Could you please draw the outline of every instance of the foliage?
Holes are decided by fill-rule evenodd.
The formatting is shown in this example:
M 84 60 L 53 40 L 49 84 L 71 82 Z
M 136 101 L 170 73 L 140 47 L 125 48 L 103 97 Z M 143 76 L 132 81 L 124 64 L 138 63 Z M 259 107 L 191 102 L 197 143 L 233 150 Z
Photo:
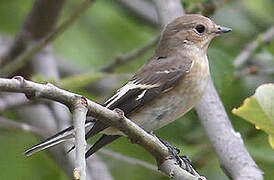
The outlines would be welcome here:
M 254 95 L 244 100 L 244 104 L 240 107 L 236 109 L 233 109 L 232 112 L 233 113 L 239 116 L 255 125 L 257 129 L 260 129 L 264 131 L 269 135 L 268 140 L 270 145 L 274 150 L 274 110 L 274 84 L 265 84 L 258 87 Z

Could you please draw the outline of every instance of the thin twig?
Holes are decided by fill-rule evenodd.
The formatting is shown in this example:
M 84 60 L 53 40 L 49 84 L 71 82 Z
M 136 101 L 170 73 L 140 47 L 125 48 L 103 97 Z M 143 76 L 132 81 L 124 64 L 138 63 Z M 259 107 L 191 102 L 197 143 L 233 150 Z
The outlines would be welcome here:
M 3 96 L 4 97 L 0 98 L 0 113 L 4 112 L 4 111 L 18 107 L 23 106 L 27 104 L 30 104 L 30 101 L 22 94 L 16 94 L 12 93 L 14 94 L 8 93 L 10 94 L 3 94 Z
M 74 178 L 76 180 L 86 180 L 86 161 L 85 156 L 86 146 L 85 131 L 85 127 L 86 115 L 88 110 L 87 107 L 87 103 L 85 99 L 79 96 L 76 101 L 74 105 L 72 113 L 73 115 L 73 120 L 75 135 L 75 145 L 76 151 L 75 149 L 76 156 L 75 161 Z
M 234 76 L 237 78 L 242 77 L 246 77 L 248 75 L 267 75 L 269 76 L 274 75 L 274 68 L 268 67 L 258 67 L 253 65 L 253 66 L 248 67 L 241 69 L 243 70 L 235 71 Z
M 114 180 L 114 179 L 109 171 L 107 166 L 105 162 L 95 154 L 90 157 L 91 158 L 87 161 L 88 165 L 87 170 L 88 174 L 90 174 L 91 178 L 88 178 L 88 180 Z
M 14 120 L 11 120 L 6 118 L 0 117 L 0 127 L 10 128 L 14 128 L 19 129 L 24 131 L 29 132 L 42 136 L 48 136 L 49 134 L 49 132 L 26 123 L 18 122 Z
M 60 0 L 56 1 L 52 0 L 35 0 L 33 6 L 27 16 L 15 39 L 12 44 L 9 48 L 3 55 L 0 59 L 0 67 L 12 62 L 16 58 L 21 54 L 34 42 L 38 41 L 44 38 L 49 35 L 49 34 L 54 28 L 62 11 L 65 0 Z
M 129 15 L 134 15 L 149 23 L 151 25 L 158 26 L 157 14 L 155 9 L 153 5 L 150 1 L 144 0 L 139 0 L 135 1 L 129 0 L 117 0 L 113 2 L 115 2 L 118 3 L 124 7 L 123 10 L 128 10 L 130 11 Z
M 129 137 L 132 141 L 137 143 L 151 153 L 156 159 L 159 164 L 159 169 L 167 175 L 171 177 L 179 177 L 176 179 L 198 180 L 198 178 L 203 178 L 192 168 L 188 171 L 186 171 L 187 165 L 182 161 L 182 168 L 177 164 L 175 159 L 169 159 L 169 151 L 166 146 L 161 143 L 158 139 L 145 131 L 133 122 L 124 116 L 121 110 L 117 110 L 112 111 L 90 100 L 85 98 L 87 102 L 88 106 L 88 115 L 111 125 L 115 127 L 121 131 Z M 31 99 L 40 98 L 44 98 L 56 101 L 61 103 L 65 105 L 71 109 L 74 105 L 80 95 L 63 90 L 49 83 L 45 84 L 40 84 L 25 80 L 21 77 L 17 76 L 12 79 L 8 79 L 0 78 L 0 90 L 4 91 L 24 93 Z
M 18 108 L 17 107 L 17 112 L 20 116 L 20 119 L 29 124 L 33 126 L 38 127 L 47 131 L 51 134 L 56 133 L 57 129 L 56 121 L 52 115 L 52 113 L 48 107 L 44 105 L 40 104 L 38 104 L 34 106 L 25 106 Z M 51 156 L 58 166 L 65 172 L 68 177 L 72 175 L 72 172 L 74 168 L 74 158 L 73 160 L 71 156 L 64 156 L 67 150 L 64 145 L 65 144 L 59 145 L 61 146 L 50 148 L 48 151 L 49 156 Z M 44 139 L 50 136 L 47 135 L 41 137 Z
M 142 161 L 138 159 L 126 156 L 116 152 L 105 149 L 100 149 L 98 152 L 102 154 L 110 156 L 112 158 L 117 159 L 121 161 L 123 161 L 129 164 L 136 165 L 138 165 L 154 171 L 157 171 L 158 173 L 157 167 L 151 164 L 144 161 Z
M 160 21 L 162 28 L 174 19 L 185 14 L 184 10 L 180 1 L 178 0 L 170 1 L 172 0 L 153 0 L 154 4 L 155 4 L 158 16 L 158 18 Z
M 263 33 L 258 35 L 255 40 L 254 40 L 246 45 L 246 46 L 238 55 L 235 59 L 234 62 L 234 67 L 236 68 L 240 68 L 252 55 L 257 48 L 262 44 L 264 44 L 272 41 L 274 37 L 274 26 L 273 26 L 268 29 L 268 30 Z
M 69 17 L 68 19 L 64 21 L 61 25 L 46 38 L 36 43 L 27 49 L 24 53 L 19 56 L 12 62 L 3 67 L 0 72 L 0 75 L 5 75 L 5 76 L 9 75 L 17 70 L 29 61 L 31 56 L 32 56 L 39 51 L 49 44 L 49 43 L 53 41 L 65 31 L 71 25 L 72 25 L 75 20 L 87 9 L 88 9 L 94 0 L 85 0 Z
M 123 65 L 131 61 L 132 60 L 137 58 L 146 52 L 154 46 L 158 41 L 160 36 L 159 35 L 157 36 L 149 41 L 149 42 L 139 48 L 129 52 L 127 54 L 120 56 L 118 56 L 112 60 L 109 61 L 109 63 L 101 68 L 100 71 L 105 72 L 113 72 L 115 68 L 116 68 L 121 65 Z

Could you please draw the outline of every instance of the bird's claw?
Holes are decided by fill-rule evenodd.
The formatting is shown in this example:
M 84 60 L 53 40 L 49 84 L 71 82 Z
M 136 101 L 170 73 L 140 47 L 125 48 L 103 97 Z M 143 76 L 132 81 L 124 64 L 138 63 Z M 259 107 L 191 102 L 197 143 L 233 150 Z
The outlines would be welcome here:
M 191 173 L 193 172 L 193 167 L 191 165 L 191 161 L 188 157 L 184 155 L 185 156 L 179 156 L 180 150 L 180 149 L 171 145 L 166 141 L 160 139 L 160 140 L 168 149 L 172 157 L 176 159 L 176 161 L 181 168 L 184 163 L 185 165 L 185 170 Z
M 178 154 L 176 158 L 175 156 L 177 163 L 179 160 L 180 164 L 179 162 L 180 167 L 182 167 L 182 162 L 184 162 L 185 166 L 185 170 L 191 173 L 193 172 L 193 167 L 191 165 L 191 161 L 188 157 L 184 155 L 185 156 L 178 156 Z

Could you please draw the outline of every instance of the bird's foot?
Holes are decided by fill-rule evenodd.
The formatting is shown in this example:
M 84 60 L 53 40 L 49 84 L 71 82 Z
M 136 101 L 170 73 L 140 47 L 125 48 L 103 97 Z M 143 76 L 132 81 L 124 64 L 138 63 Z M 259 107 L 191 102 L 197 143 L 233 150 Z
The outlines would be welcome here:
M 171 145 L 166 141 L 162 140 L 158 138 L 168 149 L 172 157 L 170 158 L 175 158 L 176 160 L 176 161 L 181 168 L 184 163 L 185 165 L 185 170 L 191 173 L 193 173 L 193 169 L 194 170 L 192 166 L 191 165 L 191 161 L 188 157 L 184 155 L 185 156 L 180 156 L 179 157 L 180 149 Z

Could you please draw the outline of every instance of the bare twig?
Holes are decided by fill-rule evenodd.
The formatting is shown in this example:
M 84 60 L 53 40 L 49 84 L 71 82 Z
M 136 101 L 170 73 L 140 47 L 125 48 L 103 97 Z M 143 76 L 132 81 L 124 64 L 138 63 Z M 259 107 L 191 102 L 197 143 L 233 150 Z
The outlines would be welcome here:
M 155 4 L 158 16 L 159 22 L 161 22 L 161 26 L 163 27 L 173 20 L 174 19 L 180 16 L 183 16 L 185 13 L 180 1 L 181 0 L 173 0 L 175 1 L 169 0 L 153 0 L 154 4 Z
M 248 180 L 254 179 L 259 180 L 263 179 L 262 172 L 258 167 L 249 154 L 244 145 L 240 134 L 234 130 L 232 126 L 221 101 L 215 89 L 212 81 L 210 81 L 206 93 L 196 106 L 196 110 L 199 116 L 209 138 L 219 158 L 221 166 L 226 175 L 233 179 L 238 180 L 244 179 Z
M 172 160 L 168 159 L 169 155 L 169 152 L 166 146 L 161 143 L 157 138 L 148 133 L 131 121 L 124 116 L 122 111 L 117 109 L 113 111 L 106 108 L 87 99 L 86 98 L 88 106 L 88 114 L 113 126 L 120 130 L 125 134 L 132 140 L 140 145 L 152 154 L 156 159 L 159 165 L 160 170 L 166 174 L 171 177 L 181 177 L 180 174 L 184 174 L 184 178 L 189 180 L 194 179 L 203 178 L 193 169 L 190 170 L 191 173 L 185 170 L 186 166 L 184 162 L 182 162 L 182 167 L 179 166 L 174 159 Z M 28 97 L 32 99 L 37 98 L 44 98 L 56 101 L 64 104 L 71 109 L 75 103 L 79 95 L 60 89 L 50 84 L 40 84 L 25 80 L 21 77 L 18 76 L 12 79 L 6 79 L 0 78 L 0 91 L 18 92 L 25 93 Z
M 61 34 L 71 25 L 72 25 L 75 20 L 91 5 L 94 0 L 85 0 L 69 17 L 68 19 L 64 21 L 61 25 L 46 38 L 32 45 L 25 51 L 19 56 L 14 59 L 14 61 L 3 67 L 0 72 L 0 75 L 8 75 L 14 72 L 19 68 L 21 67 L 29 61 L 31 56 L 32 56 L 39 51 L 49 44 L 49 43 L 53 41 Z
M 85 125 L 87 110 L 87 101 L 83 98 L 79 96 L 76 101 L 73 108 L 72 112 L 73 116 L 74 127 L 75 135 L 75 145 L 76 151 L 75 149 L 76 157 L 75 161 L 74 178 L 76 180 L 80 179 L 82 180 L 86 180 L 86 163 L 85 154 L 86 148 L 85 129 Z
M 143 54 L 150 49 L 157 43 L 159 39 L 159 35 L 158 35 L 143 46 L 142 46 L 139 48 L 129 52 L 127 54 L 120 56 L 117 57 L 112 60 L 106 65 L 100 69 L 100 71 L 105 72 L 113 72 L 115 68 L 116 68 L 121 65 L 125 65 L 123 64 L 127 63 Z
M 26 97 L 22 94 L 16 94 L 12 93 L 14 94 L 8 93 L 10 94 L 3 94 L 3 96 L 4 97 L 0 98 L 0 113 L 1 113 L 9 109 L 10 109 L 25 105 L 30 103 Z
M 248 67 L 241 69 L 243 70 L 235 71 L 234 75 L 236 78 L 240 77 L 244 77 L 248 75 L 267 75 L 269 76 L 274 75 L 274 68 L 268 67 L 263 67 L 252 66 Z
M 2 110 L 7 110 L 21 105 L 20 111 L 18 107 L 19 115 L 30 123 L 26 124 L 35 127 L 40 127 L 39 131 L 35 131 L 37 135 L 41 136 L 45 138 L 49 136 L 49 132 L 51 134 L 57 131 L 57 126 L 59 130 L 70 125 L 70 117 L 68 111 L 61 104 L 56 102 L 48 103 L 50 105 L 52 113 L 49 110 L 47 106 L 40 104 L 33 106 L 22 106 L 24 104 L 32 104 L 32 102 L 27 100 L 24 94 L 14 94 L 13 92 L 12 99 L 4 95 L 0 102 Z M 21 51 L 11 50 L 11 54 L 16 52 L 20 54 L 31 44 L 36 41 L 38 41 L 46 35 L 40 32 L 40 30 L 49 33 L 51 32 L 50 28 L 46 26 L 52 26 L 52 27 L 57 18 L 55 11 L 61 11 L 60 4 L 63 0 L 58 1 L 52 0 L 48 0 L 38 1 L 34 2 L 41 5 L 34 5 L 33 11 L 37 12 L 27 17 L 26 22 L 29 22 L 28 26 L 33 28 L 25 28 L 24 25 L 21 31 L 25 33 L 19 35 L 25 35 L 24 38 L 18 38 L 26 43 L 20 43 L 18 40 L 14 42 L 17 48 L 21 48 Z M 32 67 L 34 67 L 34 73 L 42 74 L 46 78 L 53 78 L 56 80 L 60 79 L 56 65 L 56 59 L 53 55 L 52 47 L 48 46 L 35 55 L 32 59 Z M 67 149 L 65 143 L 56 148 L 52 148 L 49 150 L 49 154 L 65 172 L 69 176 L 71 176 L 75 161 L 73 152 L 65 156 Z M 101 160 L 98 157 L 87 162 L 88 171 L 87 179 L 94 180 L 98 179 L 101 177 L 106 180 L 111 180 L 113 179 L 107 168 Z M 1 42 L 0 44 L 2 53 L 0 54 L 6 54 L 7 50 L 10 46 L 11 40 L 1 36 L 0 38 Z M 101 174 L 92 173 L 98 170 L 99 169 Z M 11 120 L 11 126 L 16 127 Z M 48 132 L 47 134 L 43 134 L 44 130 Z M 56 15 L 56 19 L 50 19 Z M 17 56 L 16 54 L 10 57 L 11 58 Z M 27 130 L 31 128 L 27 128 L 22 130 Z M 54 2 L 56 6 L 52 6 Z M 43 24 L 39 26 L 39 22 Z M 22 127 L 26 127 L 23 123 Z M 100 163 L 100 167 L 96 166 Z M 25 48 L 20 47 L 21 45 Z M 48 6 L 52 8 L 51 10 Z
M 271 42 L 274 37 L 274 26 L 273 26 L 268 29 L 268 30 L 263 33 L 258 35 L 255 40 L 254 40 L 246 45 L 246 46 L 238 55 L 235 59 L 234 62 L 234 67 L 239 68 L 244 64 L 258 47 L 262 44 L 266 43 Z
M 65 0 L 57 0 L 59 1 L 51 0 L 35 0 L 34 4 L 31 10 L 26 18 L 24 23 L 16 37 L 13 43 L 9 49 L 0 59 L 0 66 L 4 66 L 12 61 L 26 50 L 31 45 L 33 41 L 38 41 L 45 37 L 52 31 L 55 26 L 63 6 Z
M 130 14 L 134 14 L 135 15 L 143 20 L 144 20 L 155 26 L 158 25 L 157 14 L 155 9 L 150 1 L 142 0 L 135 1 L 129 0 L 118 0 L 114 1 L 117 2 L 126 8 L 123 9 L 130 10 Z
M 14 120 L 11 120 L 6 118 L 0 117 L 0 127 L 10 128 L 14 128 L 19 129 L 24 131 L 29 132 L 42 136 L 48 136 L 49 134 L 49 132 L 44 130 L 31 125 L 26 123 L 18 122 Z
M 52 113 L 48 107 L 39 103 L 38 105 L 31 106 L 18 108 L 22 119 L 29 122 L 30 125 L 37 127 L 41 129 L 45 129 L 47 131 L 51 134 L 56 133 L 57 129 L 56 121 L 52 115 Z M 71 146 L 66 146 L 72 144 L 72 140 L 71 143 L 63 144 L 53 147 L 48 149 L 48 154 L 67 175 L 68 177 L 72 177 L 72 173 L 74 168 L 75 160 L 75 154 L 71 153 L 67 154 L 68 148 L 71 148 Z M 113 180 L 107 168 L 104 164 L 95 154 L 93 158 L 87 161 L 87 180 L 97 180 L 101 179 L 108 180 Z M 44 139 L 50 137 L 47 135 L 41 137 Z M 101 174 L 95 174 L 99 168 Z M 96 166 L 100 164 L 100 167 Z
M 214 148 L 217 153 L 224 171 L 228 176 L 238 180 L 243 179 L 252 179 L 257 178 L 259 180 L 263 179 L 262 173 L 247 151 L 239 134 L 235 132 L 225 111 L 222 103 L 217 93 L 212 81 L 210 80 L 206 93 L 200 101 L 195 107 L 200 119 L 201 120 Z M 184 14 L 181 4 L 180 0 L 154 0 L 155 5 L 158 9 L 158 13 L 162 21 L 163 26 L 165 25 L 173 19 Z M 237 161 L 241 159 L 241 162 Z M 231 137 L 232 139 L 227 138 Z
M 87 161 L 88 165 L 87 170 L 92 178 L 94 180 L 114 180 L 114 179 L 111 175 L 108 169 L 108 168 L 104 162 L 95 154 L 90 157 L 90 160 Z
M 28 25 L 23 27 L 20 34 L 18 35 L 20 38 L 16 37 L 21 41 L 16 41 L 14 42 L 16 49 L 9 52 L 14 55 L 8 57 L 11 59 L 16 57 L 22 53 L 36 44 L 40 44 L 38 42 L 52 32 L 52 28 L 48 27 L 50 26 L 54 27 L 55 22 L 57 21 L 57 17 L 56 13 L 61 10 L 60 4 L 65 1 L 61 0 L 57 2 L 54 0 L 47 0 L 39 1 L 37 0 L 32 10 L 33 12 L 26 18 L 26 22 L 28 22 Z M 59 128 L 67 127 L 70 118 L 69 117 L 66 109 L 64 109 L 59 103 L 53 102 L 51 105 L 53 112 L 56 116 L 54 117 L 47 115 L 43 115 L 43 109 L 47 109 L 47 107 L 43 105 L 35 105 L 38 107 L 34 109 L 29 107 L 25 107 L 23 111 L 27 109 L 29 113 L 25 113 L 26 117 L 31 123 L 35 123 L 40 120 L 41 116 L 43 118 L 39 124 L 41 128 L 41 132 L 44 129 L 48 129 L 51 133 L 56 132 L 56 123 Z M 52 50 L 49 46 L 41 51 L 32 58 L 32 66 L 34 67 L 35 73 L 41 73 L 43 77 L 50 78 L 59 79 L 58 71 L 55 64 L 55 59 L 52 54 Z M 64 145 L 57 147 L 50 150 L 50 155 L 54 157 L 54 159 L 69 176 L 71 175 L 73 165 L 75 161 L 73 159 L 72 153 L 66 156 L 63 156 L 66 152 Z M 101 172 L 108 175 L 104 179 L 113 179 L 101 161 Z M 88 163 L 89 171 L 93 171 L 94 167 L 93 164 L 98 162 L 90 161 Z M 13 107 L 16 103 L 11 103 L 7 105 L 7 103 L 5 100 L 5 108 Z M 88 179 L 99 179 L 93 175 L 89 173 L 87 176 Z M 41 114 L 39 118 L 33 116 L 33 112 Z M 26 98 L 22 95 L 21 96 L 27 104 Z M 46 34 L 40 33 L 45 30 Z M 21 48 L 19 52 L 16 48 L 20 48 Z M 5 43 L 6 47 L 10 45 Z M 53 118 L 58 117 L 56 121 Z M 16 94 L 12 97 L 19 95 L 20 94 Z M 23 38 L 20 37 L 23 34 Z M 27 41 L 23 43 L 22 41 Z M 97 157 L 96 161 L 99 159 Z M 52 17 L 55 16 L 55 19 Z M 19 53 L 17 54 L 13 54 L 14 53 Z M 31 116 L 27 115 L 31 114 Z M 43 136 L 44 138 L 47 136 Z
M 129 164 L 136 165 L 138 165 L 154 171 L 157 171 L 158 173 L 157 167 L 151 164 L 144 161 L 142 161 L 138 159 L 126 156 L 116 152 L 105 149 L 100 149 L 98 152 L 102 154 L 107 155 L 115 159 L 117 159 L 121 161 L 123 161 Z
M 54 118 L 50 109 L 46 106 L 42 104 L 36 104 L 38 105 L 28 106 L 24 106 L 17 109 L 17 111 L 20 115 L 20 119 L 27 123 L 31 125 L 47 131 L 51 134 L 55 133 L 57 131 L 57 127 L 56 122 Z M 67 176 L 71 176 L 74 166 L 74 160 L 70 157 L 72 156 L 64 156 L 67 150 L 64 145 L 59 145 L 61 146 L 50 148 L 49 151 L 49 155 L 59 166 L 67 175 Z M 42 136 L 43 140 L 44 139 L 48 137 L 48 134 L 47 136 Z

